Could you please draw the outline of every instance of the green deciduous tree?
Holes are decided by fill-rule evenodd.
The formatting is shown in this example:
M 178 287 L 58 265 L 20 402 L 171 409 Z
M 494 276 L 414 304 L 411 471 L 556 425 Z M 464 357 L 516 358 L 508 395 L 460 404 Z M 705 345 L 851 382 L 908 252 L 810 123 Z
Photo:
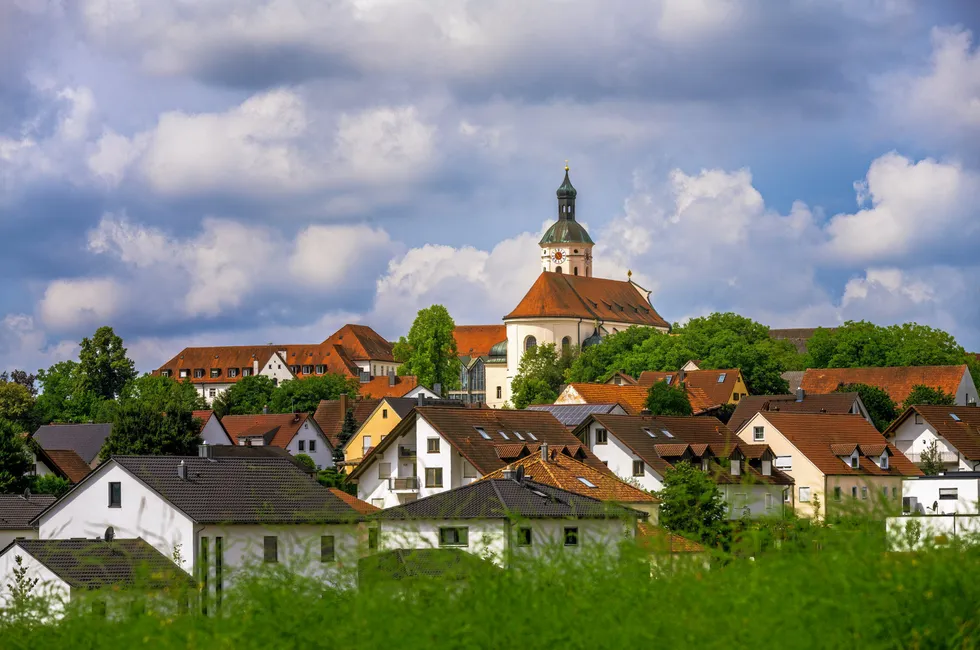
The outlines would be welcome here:
M 7 420 L 21 427 L 26 431 L 32 432 L 31 421 L 35 400 L 28 388 L 19 383 L 9 382 L 0 382 L 0 419 Z
M 80 342 L 79 363 L 85 387 L 94 392 L 100 399 L 113 399 L 119 395 L 126 383 L 136 378 L 135 363 L 127 357 L 127 351 L 121 338 L 115 334 L 111 327 L 103 326 L 98 329 L 91 338 L 86 337 Z
M 193 416 L 189 410 L 169 410 L 165 414 L 152 405 L 134 401 L 121 403 L 112 424 L 111 432 L 106 440 L 99 456 L 104 460 L 113 455 L 196 455 L 198 446 L 201 442 L 200 432 L 201 422 Z
M 664 479 L 664 488 L 656 494 L 661 500 L 659 521 L 662 526 L 668 530 L 686 535 L 712 546 L 724 541 L 728 533 L 726 508 L 720 490 L 707 474 L 686 461 L 682 461 L 672 468 L 667 470 Z
M 937 440 L 933 440 L 923 453 L 921 453 L 919 466 L 923 473 L 927 475 L 937 475 L 945 469 L 941 454 Z
M 145 374 L 127 383 L 122 390 L 119 398 L 119 402 L 134 401 L 146 404 L 162 412 L 174 409 L 191 411 L 208 408 L 205 399 L 188 380 L 178 381 L 172 378 L 158 375 Z
M 212 407 L 219 418 L 229 415 L 257 414 L 263 412 L 263 408 L 270 405 L 273 395 L 276 390 L 276 383 L 270 378 L 263 375 L 254 375 L 240 379 L 227 390 L 217 396 L 212 403 Z
M 689 416 L 694 413 L 683 384 L 669 385 L 663 380 L 652 385 L 649 390 L 645 405 L 652 415 L 677 416 Z
M 517 374 L 512 382 L 513 404 L 518 409 L 526 408 L 529 404 L 553 403 L 558 396 L 560 388 L 564 380 L 565 370 L 571 365 L 572 352 L 561 353 L 554 344 L 540 344 L 528 350 L 522 355 Z
M 887 326 L 879 326 L 866 321 L 849 321 L 831 331 L 820 327 L 807 343 L 806 366 L 815 368 L 908 366 L 931 365 L 952 365 L 964 363 L 965 353 L 953 336 L 944 331 L 915 323 Z
M 903 404 L 903 408 L 915 405 L 940 405 L 951 406 L 955 404 L 955 396 L 939 389 L 919 384 L 913 386 L 909 394 Z
M 0 374 L 0 383 L 10 382 L 21 385 L 28 389 L 32 397 L 36 397 L 38 393 L 37 382 L 37 375 L 22 370 L 16 369 L 9 372 L 5 371 Z
M 42 391 L 35 401 L 35 417 L 38 422 L 44 424 L 52 422 L 85 422 L 93 420 L 102 400 L 92 391 L 86 388 L 80 364 L 75 361 L 68 360 L 56 363 L 49 368 L 38 372 L 38 378 Z
M 420 384 L 431 389 L 439 383 L 443 392 L 459 388 L 461 365 L 454 336 L 455 324 L 447 309 L 441 305 L 433 305 L 428 308 L 420 310 L 410 329 L 407 337 L 401 337 L 395 347 L 396 357 L 404 360 L 398 371 L 398 375 L 413 375 L 417 377 Z
M 19 493 L 30 484 L 29 473 L 33 463 L 20 427 L 8 421 L 0 420 L 0 493 Z
M 309 455 L 305 454 L 296 454 L 294 457 L 297 462 L 303 465 L 312 471 L 316 471 L 316 465 L 314 460 Z
M 48 474 L 44 475 L 37 475 L 33 477 L 30 488 L 33 494 L 47 494 L 56 496 L 60 496 L 69 490 L 72 484 L 67 480 L 53 474 Z
M 838 388 L 836 392 L 857 392 L 861 398 L 875 427 L 880 431 L 884 431 L 888 426 L 898 415 L 898 408 L 887 392 L 878 387 L 858 383 L 843 385 Z
M 302 412 L 314 412 L 321 400 L 331 400 L 338 399 L 341 394 L 356 396 L 360 386 L 359 380 L 336 373 L 330 373 L 323 375 L 291 380 L 283 382 L 272 394 L 269 404 L 270 412 L 279 413 Z

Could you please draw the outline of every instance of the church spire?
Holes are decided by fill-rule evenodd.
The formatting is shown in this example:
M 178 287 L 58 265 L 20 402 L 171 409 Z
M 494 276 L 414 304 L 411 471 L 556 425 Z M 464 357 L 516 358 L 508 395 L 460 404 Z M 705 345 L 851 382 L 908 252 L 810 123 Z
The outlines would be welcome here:
M 558 189 L 556 193 L 558 199 L 559 215 L 559 220 L 570 220 L 574 221 L 575 213 L 575 200 L 577 193 L 569 178 L 569 168 L 566 160 L 564 180 Z

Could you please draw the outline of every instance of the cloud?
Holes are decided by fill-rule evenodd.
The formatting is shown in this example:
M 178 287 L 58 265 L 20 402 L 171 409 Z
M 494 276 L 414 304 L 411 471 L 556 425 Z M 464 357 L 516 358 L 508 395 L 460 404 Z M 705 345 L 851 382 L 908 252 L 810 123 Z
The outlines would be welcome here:
M 39 312 L 45 325 L 55 330 L 68 330 L 80 327 L 98 326 L 107 323 L 118 314 L 124 298 L 124 289 L 112 278 L 58 279 L 48 285 L 39 304 Z

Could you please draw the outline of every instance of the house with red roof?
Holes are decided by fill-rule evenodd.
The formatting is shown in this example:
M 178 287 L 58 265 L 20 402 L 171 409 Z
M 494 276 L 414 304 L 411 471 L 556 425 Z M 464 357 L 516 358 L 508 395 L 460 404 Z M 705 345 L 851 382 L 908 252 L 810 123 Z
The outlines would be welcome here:
M 333 467 L 333 445 L 310 413 L 290 413 L 282 414 L 227 415 L 220 421 L 235 444 L 241 446 L 272 446 L 287 450 L 292 455 L 304 454 L 312 458 L 318 470 Z
M 800 386 L 806 393 L 831 393 L 845 385 L 858 383 L 876 386 L 884 390 L 898 406 L 910 406 L 903 403 L 916 385 L 921 385 L 940 390 L 954 397 L 956 405 L 964 406 L 977 402 L 978 391 L 966 364 L 961 365 L 849 368 L 807 369 L 803 375 Z

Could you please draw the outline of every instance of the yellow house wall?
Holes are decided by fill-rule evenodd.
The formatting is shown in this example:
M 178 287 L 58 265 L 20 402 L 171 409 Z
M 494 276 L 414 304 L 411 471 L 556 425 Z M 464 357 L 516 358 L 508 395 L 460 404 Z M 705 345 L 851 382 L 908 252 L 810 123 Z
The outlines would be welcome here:
M 365 436 L 371 436 L 371 445 L 376 446 L 380 441 L 382 436 L 387 436 L 401 420 L 395 410 L 388 405 L 387 400 L 383 400 L 356 432 L 345 448 L 345 463 L 358 463 L 363 456 L 363 442 Z
M 741 372 L 739 372 L 732 390 L 732 393 L 729 397 L 728 404 L 737 404 L 739 400 L 735 400 L 735 395 L 749 395 L 747 387 L 742 378 Z

